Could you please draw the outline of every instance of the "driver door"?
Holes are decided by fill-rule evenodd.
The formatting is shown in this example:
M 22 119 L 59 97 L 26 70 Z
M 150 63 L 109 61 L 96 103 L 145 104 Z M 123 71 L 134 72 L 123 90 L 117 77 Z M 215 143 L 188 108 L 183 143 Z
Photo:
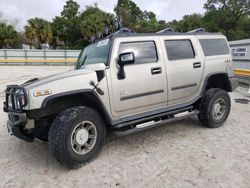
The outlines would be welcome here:
M 144 36 L 143 41 L 138 40 L 131 41 L 131 37 L 128 43 L 125 39 L 117 39 L 114 43 L 113 51 L 111 59 L 110 68 L 108 74 L 107 73 L 108 78 L 111 106 L 112 115 L 115 117 L 120 117 L 132 115 L 143 112 L 147 112 L 147 111 L 160 108 L 167 105 L 167 89 L 166 72 L 164 63 L 163 58 L 158 54 L 162 54 L 159 50 L 161 49 L 159 45 L 160 45 L 157 39 L 148 38 L 146 41 Z M 133 52 L 135 55 L 135 60 L 134 64 L 126 65 L 124 66 L 125 78 L 123 79 L 118 79 L 119 66 L 117 65 L 117 61 L 120 54 L 129 52 Z

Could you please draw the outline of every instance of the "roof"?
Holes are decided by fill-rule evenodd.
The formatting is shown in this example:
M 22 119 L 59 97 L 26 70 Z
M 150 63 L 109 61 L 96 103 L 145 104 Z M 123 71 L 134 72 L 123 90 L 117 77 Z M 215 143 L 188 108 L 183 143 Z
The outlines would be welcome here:
M 159 33 L 128 33 L 125 32 L 121 33 L 116 33 L 112 34 L 112 37 L 116 38 L 119 37 L 128 37 L 145 36 L 186 36 L 186 35 L 190 36 L 195 35 L 195 36 L 200 35 L 222 35 L 222 33 L 214 33 L 204 32 L 188 33 L 171 32 Z

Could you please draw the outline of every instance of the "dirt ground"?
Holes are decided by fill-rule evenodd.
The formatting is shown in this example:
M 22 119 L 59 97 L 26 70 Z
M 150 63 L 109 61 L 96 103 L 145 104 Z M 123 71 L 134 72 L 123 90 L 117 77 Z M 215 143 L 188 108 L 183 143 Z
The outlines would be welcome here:
M 44 76 L 71 69 L 71 67 L 55 67 L 51 66 L 43 67 L 9 67 L 0 67 L 0 166 L 0 187 L 82 187 L 178 187 L 246 187 L 250 187 L 250 104 L 235 103 L 234 99 L 250 99 L 244 95 L 244 89 L 239 89 L 235 92 L 231 94 L 232 100 L 232 109 L 230 117 L 223 127 L 216 129 L 211 129 L 201 126 L 199 122 L 196 118 L 191 118 L 186 120 L 155 128 L 151 130 L 134 135 L 120 138 L 114 137 L 108 137 L 107 142 L 98 158 L 93 162 L 77 170 L 68 170 L 60 166 L 51 156 L 48 152 L 47 145 L 37 141 L 33 143 L 27 143 L 9 135 L 5 123 L 7 119 L 6 115 L 1 111 L 4 98 L 3 90 L 7 84 L 21 83 L 31 78 Z

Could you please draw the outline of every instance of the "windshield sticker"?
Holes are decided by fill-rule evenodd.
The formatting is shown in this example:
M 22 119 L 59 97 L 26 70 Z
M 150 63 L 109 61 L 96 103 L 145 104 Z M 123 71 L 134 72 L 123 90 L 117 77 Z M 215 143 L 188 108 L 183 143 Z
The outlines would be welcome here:
M 98 42 L 97 47 L 99 47 L 103 46 L 108 45 L 109 41 L 109 39 L 108 39 Z

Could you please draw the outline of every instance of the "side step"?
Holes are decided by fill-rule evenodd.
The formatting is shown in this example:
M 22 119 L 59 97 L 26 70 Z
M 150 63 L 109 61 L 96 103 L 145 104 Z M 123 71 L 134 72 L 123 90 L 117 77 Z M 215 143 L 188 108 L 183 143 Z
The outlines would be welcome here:
M 176 114 L 175 114 L 173 118 L 166 119 L 162 120 L 161 119 L 157 120 L 154 120 L 146 122 L 139 124 L 133 125 L 132 124 L 130 128 L 125 130 L 123 129 L 114 130 L 113 133 L 116 136 L 124 136 L 133 134 L 137 133 L 153 128 L 161 125 L 167 123 L 169 123 L 177 121 L 184 119 L 188 117 L 194 116 L 200 113 L 199 112 L 198 110 L 194 110 L 190 112 L 188 111 Z

